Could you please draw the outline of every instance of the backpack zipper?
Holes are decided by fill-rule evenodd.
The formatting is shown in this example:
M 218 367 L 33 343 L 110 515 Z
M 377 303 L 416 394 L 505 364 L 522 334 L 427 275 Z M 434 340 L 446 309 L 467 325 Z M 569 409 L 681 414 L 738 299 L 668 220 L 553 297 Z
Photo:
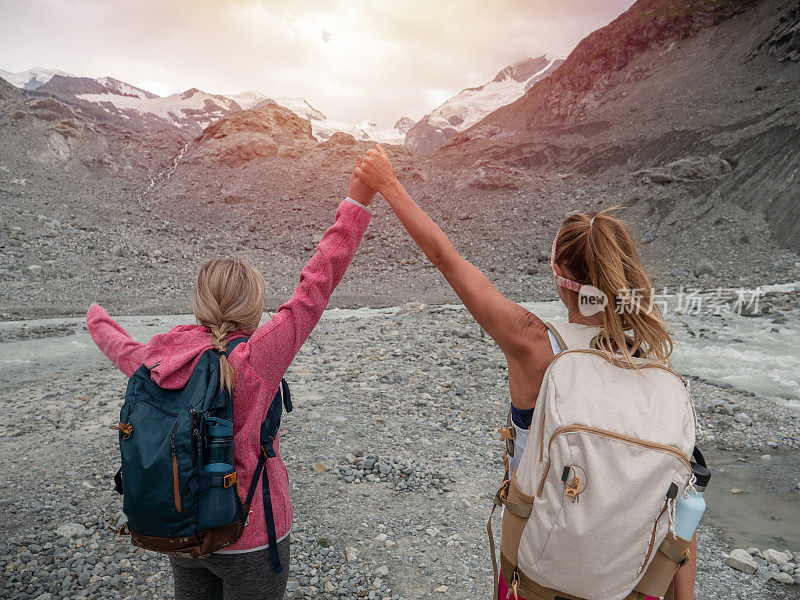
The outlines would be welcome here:
M 570 350 L 565 350 L 553 356 L 546 367 L 545 378 L 551 366 L 559 357 L 573 353 L 591 354 L 599 356 L 603 358 L 613 365 L 622 368 L 632 369 L 635 368 L 626 363 L 619 363 L 611 359 L 607 352 L 594 349 L 574 349 Z M 659 363 L 652 362 L 639 365 L 639 368 L 655 368 L 663 370 L 674 375 L 681 383 L 684 387 L 688 386 L 686 382 L 680 374 L 666 366 Z M 544 448 L 545 416 L 543 413 L 542 420 L 539 459 L 540 464 L 543 460 Z M 562 428 L 558 428 L 557 431 Z
M 168 416 L 174 417 L 178 417 L 178 414 L 166 410 L 154 403 L 143 400 L 138 400 L 133 403 L 143 403 L 148 405 L 154 408 L 160 412 Z
M 201 462 L 201 443 L 198 424 L 198 413 L 194 408 L 190 408 L 190 412 L 192 416 L 192 462 L 194 468 Z
M 623 434 L 598 428 L 580 425 L 560 426 L 555 430 L 550 438 L 548 445 L 548 454 L 550 454 L 550 449 L 555 438 L 565 433 L 583 432 L 635 445 L 642 447 L 667 453 L 674 455 L 685 463 L 687 467 L 690 466 L 689 460 L 679 448 L 667 444 L 663 444 L 646 440 Z M 544 484 L 550 468 L 551 462 L 550 456 L 549 456 L 537 490 L 537 497 L 541 497 L 543 493 Z
M 172 461 L 173 491 L 175 507 L 177 512 L 180 513 L 182 509 L 181 503 L 178 468 L 176 434 L 177 422 L 170 434 L 170 446 Z
M 654 548 L 655 539 L 658 523 L 660 519 L 668 509 L 668 499 L 655 520 L 652 528 L 650 541 L 647 553 L 637 574 L 637 578 L 641 574 L 647 564 L 650 557 Z
M 614 360 L 612 356 L 607 352 L 601 350 L 588 348 L 578 348 L 565 350 L 555 355 L 549 362 L 546 371 L 560 357 L 570 354 L 576 353 L 593 354 L 599 356 L 615 366 L 628 369 L 637 369 L 623 360 L 618 361 Z M 658 362 L 648 362 L 637 365 L 639 369 L 644 368 L 658 368 L 674 375 L 685 387 L 686 383 L 681 375 L 672 369 Z

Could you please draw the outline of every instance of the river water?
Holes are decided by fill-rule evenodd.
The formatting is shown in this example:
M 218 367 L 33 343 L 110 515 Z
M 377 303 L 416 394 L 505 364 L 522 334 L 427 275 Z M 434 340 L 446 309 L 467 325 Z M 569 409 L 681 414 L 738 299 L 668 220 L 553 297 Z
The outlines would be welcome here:
M 670 314 L 668 320 L 674 329 L 675 351 L 672 358 L 675 369 L 684 374 L 698 377 L 706 381 L 748 391 L 760 397 L 774 400 L 800 410 L 800 321 L 797 316 L 786 315 L 786 323 L 779 325 L 772 324 L 772 317 L 748 317 L 731 314 L 716 317 Z M 51 318 L 37 320 L 0 322 L 0 339 L 13 338 L 24 324 L 31 331 L 41 328 L 52 329 L 60 327 L 74 329 L 73 333 L 56 337 L 43 337 L 0 342 L 0 389 L 26 381 L 35 380 L 78 367 L 102 363 L 105 359 L 93 344 L 81 318 Z M 192 315 L 120 316 L 119 321 L 133 337 L 143 341 L 176 325 L 194 322 Z M 322 319 L 360 318 L 368 319 L 396 313 L 399 307 L 378 309 L 328 309 Z M 567 315 L 561 302 L 532 302 L 522 304 L 546 321 L 564 321 Z M 451 308 L 464 309 L 459 304 Z

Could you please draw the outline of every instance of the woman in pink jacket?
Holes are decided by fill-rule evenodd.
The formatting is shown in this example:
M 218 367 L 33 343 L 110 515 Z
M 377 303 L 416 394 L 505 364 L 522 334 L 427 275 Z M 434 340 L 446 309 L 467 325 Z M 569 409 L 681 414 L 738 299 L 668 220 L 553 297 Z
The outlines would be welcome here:
M 212 347 L 224 352 L 226 341 L 248 335 L 249 340 L 236 346 L 229 357 L 221 359 L 223 385 L 236 386 L 234 410 L 235 467 L 240 481 L 251 481 L 260 453 L 260 428 L 283 375 L 319 320 L 334 290 L 350 264 L 370 220 L 369 205 L 375 193 L 352 174 L 348 196 L 338 207 L 334 224 L 323 236 L 314 255 L 301 273 L 300 281 L 291 298 L 262 327 L 258 325 L 263 314 L 265 287 L 263 276 L 252 266 L 238 259 L 226 258 L 210 261 L 203 266 L 196 282 L 193 306 L 198 325 L 178 326 L 164 334 L 154 336 L 148 344 L 138 343 L 98 305 L 92 305 L 87 314 L 87 324 L 92 338 L 105 355 L 128 376 L 144 364 L 150 366 L 152 380 L 162 388 L 177 389 L 184 387 L 201 355 Z M 248 525 L 237 542 L 207 558 L 197 559 L 170 557 L 174 575 L 176 600 L 267 600 L 283 598 L 290 569 L 274 574 L 269 555 L 262 494 L 258 489 L 254 496 Z M 289 536 L 293 515 L 286 469 L 281 459 L 276 438 L 277 460 L 271 459 L 267 463 L 278 549 L 282 564 L 289 565 Z

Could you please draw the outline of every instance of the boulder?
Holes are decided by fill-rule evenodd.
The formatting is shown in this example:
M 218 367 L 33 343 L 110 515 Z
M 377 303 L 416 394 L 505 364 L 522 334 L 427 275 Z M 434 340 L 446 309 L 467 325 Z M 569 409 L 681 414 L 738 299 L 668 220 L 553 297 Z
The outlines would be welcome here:
M 778 582 L 786 584 L 794 584 L 794 578 L 790 575 L 786 573 L 782 572 L 772 573 L 772 579 Z
M 763 551 L 764 558 L 768 563 L 773 564 L 780 565 L 786 562 L 792 558 L 787 556 L 784 552 L 773 549 L 767 549 Z
M 758 568 L 758 566 L 747 551 L 743 549 L 736 549 L 731 552 L 729 557 L 726 559 L 725 564 L 735 569 L 743 572 L 747 574 L 754 574 Z
M 312 134 L 310 121 L 301 118 L 291 111 L 275 104 L 266 104 L 258 108 L 234 112 L 207 127 L 188 150 L 185 160 L 190 163 L 201 162 L 208 159 L 234 167 L 241 166 L 255 159 L 273 157 L 279 154 L 284 148 L 305 148 L 317 144 Z

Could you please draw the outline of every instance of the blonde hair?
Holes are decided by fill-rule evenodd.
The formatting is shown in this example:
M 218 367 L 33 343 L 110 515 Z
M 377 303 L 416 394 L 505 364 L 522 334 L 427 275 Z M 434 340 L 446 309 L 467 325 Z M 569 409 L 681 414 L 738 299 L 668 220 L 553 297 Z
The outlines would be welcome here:
M 222 355 L 220 361 L 220 385 L 233 394 L 234 384 L 234 373 L 226 357 L 226 345 L 228 336 L 235 331 L 251 331 L 256 329 L 263 313 L 266 285 L 263 276 L 255 267 L 244 261 L 233 258 L 223 258 L 207 261 L 198 274 L 194 289 L 193 310 L 198 323 L 209 328 L 213 345 Z
M 603 310 L 603 330 L 597 338 L 597 348 L 614 353 L 618 351 L 629 364 L 635 366 L 634 355 L 666 363 L 674 348 L 666 323 L 657 306 L 653 303 L 651 282 L 639 259 L 634 243 L 623 221 L 611 213 L 613 208 L 597 213 L 576 213 L 564 219 L 556 240 L 554 262 L 568 269 L 576 282 L 596 287 L 609 299 Z

